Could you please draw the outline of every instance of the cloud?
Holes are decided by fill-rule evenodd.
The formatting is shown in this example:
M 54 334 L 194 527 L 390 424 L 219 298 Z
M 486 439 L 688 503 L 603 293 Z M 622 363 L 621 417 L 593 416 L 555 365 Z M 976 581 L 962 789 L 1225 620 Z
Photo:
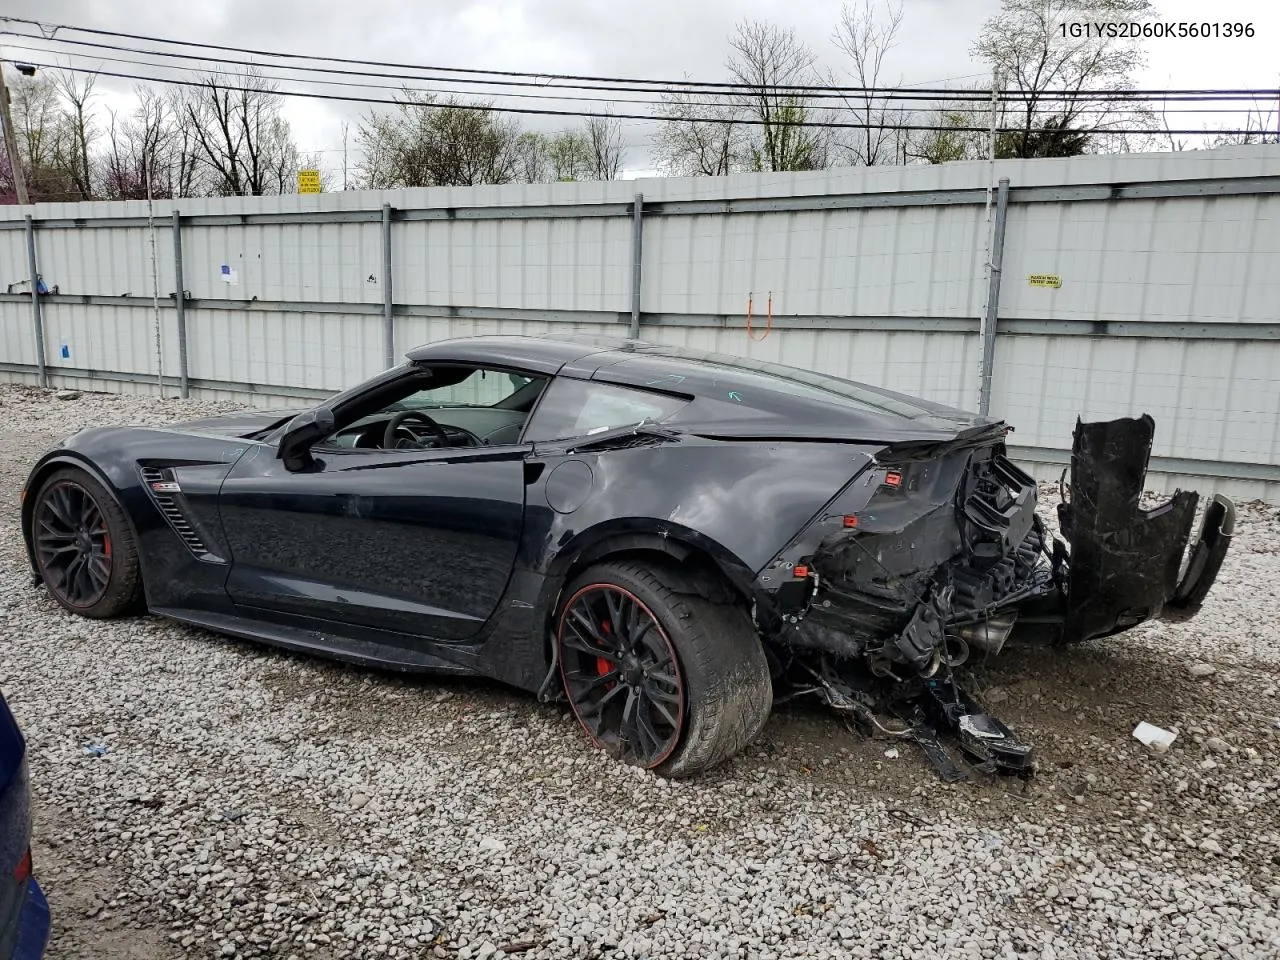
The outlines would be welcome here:
M 162 3 L 151 0 L 118 0 L 90 4 L 80 0 L 9 0 L 9 15 L 154 36 L 298 53 L 449 66 L 630 77 L 723 80 L 728 35 L 742 18 L 765 19 L 791 26 L 838 73 L 841 57 L 829 40 L 839 12 L 838 2 L 812 4 L 766 0 L 657 0 L 628 4 L 595 0 L 466 0 L 409 3 L 402 0 L 196 0 Z M 986 69 L 970 60 L 969 47 L 986 18 L 998 10 L 998 0 L 907 0 L 899 41 L 886 62 L 886 81 L 921 84 L 964 75 L 982 83 Z M 1280 34 L 1280 5 L 1253 4 L 1247 18 L 1257 23 L 1255 39 L 1238 41 L 1181 41 L 1152 46 L 1143 86 L 1274 86 L 1278 75 L 1269 53 Z M 323 150 L 329 169 L 341 167 L 341 121 L 354 121 L 368 107 L 294 99 L 285 108 L 302 150 Z M 634 170 L 651 167 L 647 147 L 652 125 L 631 121 L 623 126 L 629 148 L 628 167 Z M 1165 20 L 1202 19 L 1199 0 L 1163 0 L 1157 3 Z M 132 82 L 102 77 L 100 87 L 116 106 L 126 101 Z M 547 131 L 575 123 L 572 119 L 525 117 L 526 126 Z M 525 101 L 569 110 L 589 106 L 582 103 Z M 360 96 L 389 97 L 393 91 L 355 90 Z M 120 64 L 103 64 L 105 69 L 130 70 Z M 629 103 L 627 113 L 645 109 Z

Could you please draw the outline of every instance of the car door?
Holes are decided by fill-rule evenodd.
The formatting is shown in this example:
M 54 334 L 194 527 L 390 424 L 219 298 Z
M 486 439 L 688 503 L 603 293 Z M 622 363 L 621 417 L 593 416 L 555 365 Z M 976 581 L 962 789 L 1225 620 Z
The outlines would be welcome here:
M 234 603 L 253 611 L 266 611 L 441 640 L 463 640 L 478 632 L 499 602 L 513 567 L 523 525 L 526 445 L 520 443 L 437 449 L 344 449 L 322 443 L 314 447 L 306 469 L 290 468 L 273 443 L 259 443 L 238 462 L 220 488 L 219 513 L 233 559 L 226 589 Z

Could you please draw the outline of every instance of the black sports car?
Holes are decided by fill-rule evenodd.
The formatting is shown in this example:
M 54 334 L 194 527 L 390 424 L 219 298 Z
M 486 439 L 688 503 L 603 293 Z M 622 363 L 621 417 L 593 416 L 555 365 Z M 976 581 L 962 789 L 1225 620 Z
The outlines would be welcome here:
M 1231 535 L 1233 506 L 1220 496 L 1208 504 L 1200 540 L 1183 562 L 1198 498 L 1186 492 L 1150 512 L 1138 508 L 1154 428 L 1150 417 L 1076 426 L 1070 501 L 1059 506 L 1065 543 L 1050 540 L 1035 513 L 1036 484 L 1005 456 L 1006 424 L 889 391 L 789 367 L 614 338 L 574 335 L 545 337 L 490 336 L 439 342 L 409 352 L 408 361 L 303 413 L 246 412 L 158 428 L 120 427 L 79 432 L 37 462 L 23 491 L 22 525 L 35 577 L 65 609 L 92 618 L 142 610 L 221 632 L 383 667 L 489 676 L 550 698 L 565 696 L 590 738 L 625 761 L 672 775 L 694 774 L 736 753 L 757 734 L 779 693 L 812 692 L 866 722 L 895 711 L 946 774 L 956 775 L 932 734 L 942 725 L 986 768 L 1027 769 L 1028 750 L 956 687 L 951 672 L 974 650 L 997 652 L 1020 620 L 1052 624 L 1066 643 L 1114 633 L 1150 618 L 1193 615 L 1216 576 Z

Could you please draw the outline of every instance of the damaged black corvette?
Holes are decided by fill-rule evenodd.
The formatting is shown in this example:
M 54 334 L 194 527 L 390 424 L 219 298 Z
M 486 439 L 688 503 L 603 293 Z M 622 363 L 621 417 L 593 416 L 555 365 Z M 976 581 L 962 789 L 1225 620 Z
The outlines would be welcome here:
M 303 413 L 247 412 L 168 426 L 91 429 L 72 436 L 36 464 L 23 491 L 22 526 L 35 578 L 66 609 L 91 618 L 146 611 L 223 633 L 392 669 L 487 676 L 569 704 L 591 740 L 626 762 L 673 776 L 695 774 L 737 753 L 760 731 L 777 697 L 814 694 L 855 721 L 913 735 L 947 779 L 971 769 L 1030 772 L 1030 748 L 964 693 L 952 673 L 971 656 L 996 654 L 1016 628 L 1037 623 L 1066 643 L 1114 634 L 1149 619 L 1192 617 L 1214 581 L 1232 536 L 1233 505 L 1219 496 L 1207 503 L 1199 539 L 1189 544 L 1198 497 L 1184 491 L 1150 511 L 1138 506 L 1155 426 L 1149 417 L 1078 425 L 1059 523 L 1066 542 L 1049 536 L 1035 512 L 1037 485 L 1005 456 L 1006 424 L 873 387 L 789 367 L 614 338 L 573 335 L 544 337 L 489 336 L 438 342 L 409 352 L 407 361 Z M 959 763 L 940 738 L 959 742 Z

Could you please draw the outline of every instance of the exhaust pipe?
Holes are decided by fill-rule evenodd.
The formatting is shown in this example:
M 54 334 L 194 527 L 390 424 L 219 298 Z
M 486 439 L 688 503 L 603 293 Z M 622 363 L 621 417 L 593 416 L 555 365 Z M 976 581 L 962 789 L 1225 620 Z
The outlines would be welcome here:
M 955 629 L 954 633 L 972 648 L 991 654 L 999 654 L 1013 629 L 1017 616 L 1017 612 L 1008 612 L 990 617 L 985 620 Z

